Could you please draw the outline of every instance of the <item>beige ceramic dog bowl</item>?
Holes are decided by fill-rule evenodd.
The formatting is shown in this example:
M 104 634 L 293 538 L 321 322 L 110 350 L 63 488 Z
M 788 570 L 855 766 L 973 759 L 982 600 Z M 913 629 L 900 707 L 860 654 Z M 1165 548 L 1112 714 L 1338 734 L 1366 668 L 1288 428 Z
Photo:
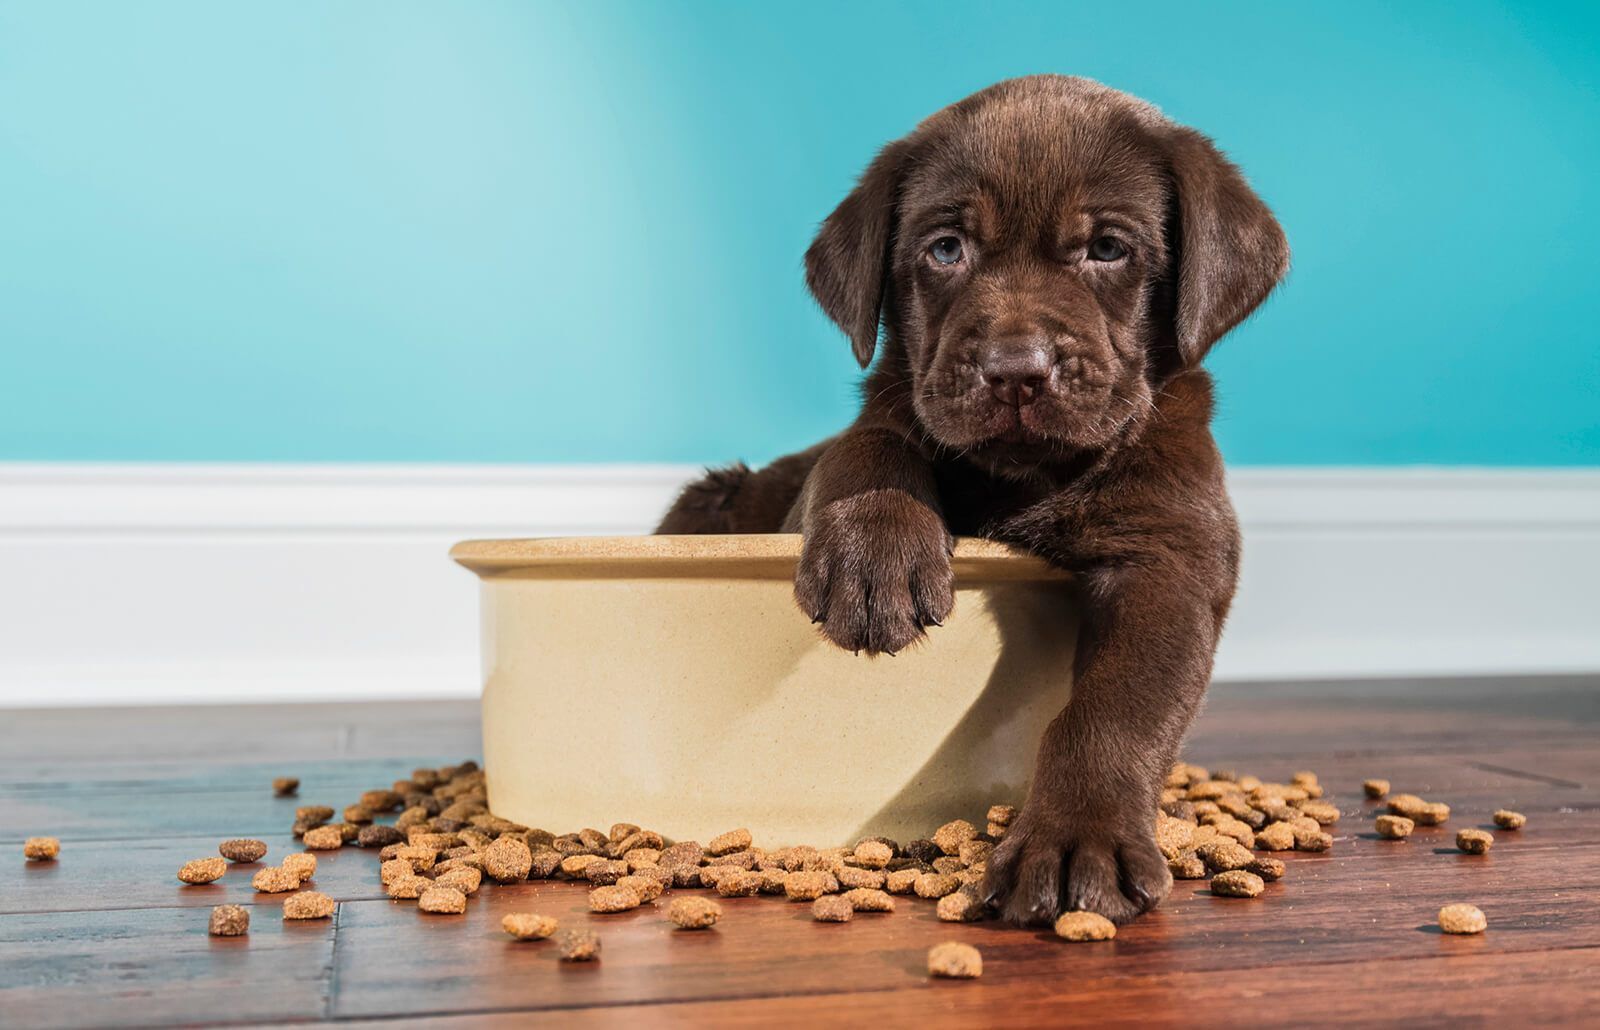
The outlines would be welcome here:
M 1041 731 L 1068 700 L 1077 622 L 1066 577 L 1036 559 L 988 541 L 961 540 L 955 549 L 955 612 L 919 646 L 892 657 L 855 656 L 826 642 L 793 603 L 792 580 L 800 549 L 798 535 L 471 540 L 453 548 L 453 558 L 482 577 L 484 755 L 491 809 L 508 819 L 561 832 L 626 820 L 659 830 L 670 838 L 702 840 L 737 826 L 749 827 L 761 845 L 850 843 L 870 834 L 910 840 L 957 816 L 980 821 L 988 804 L 1023 798 Z

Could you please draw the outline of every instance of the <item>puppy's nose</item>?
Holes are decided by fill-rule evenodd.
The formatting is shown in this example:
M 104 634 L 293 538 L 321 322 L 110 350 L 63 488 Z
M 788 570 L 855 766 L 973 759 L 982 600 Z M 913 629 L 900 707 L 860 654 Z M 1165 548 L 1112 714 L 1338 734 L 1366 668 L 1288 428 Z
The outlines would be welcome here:
M 979 353 L 979 368 L 996 399 L 1007 405 L 1019 407 L 1033 403 L 1049 378 L 1053 368 L 1053 350 L 1045 340 L 1036 338 L 1014 338 L 988 341 Z

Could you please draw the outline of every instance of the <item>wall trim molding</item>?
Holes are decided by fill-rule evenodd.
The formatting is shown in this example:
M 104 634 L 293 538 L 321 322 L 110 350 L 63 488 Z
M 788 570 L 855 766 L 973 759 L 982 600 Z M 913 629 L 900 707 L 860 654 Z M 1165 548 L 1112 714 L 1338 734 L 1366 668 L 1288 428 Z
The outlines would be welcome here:
M 0 705 L 22 705 L 471 696 L 477 689 L 476 604 L 472 578 L 444 557 L 450 542 L 464 538 L 645 532 L 696 467 L 676 465 L 509 466 L 413 465 L 119 465 L 0 463 Z M 1600 600 L 1600 469 L 1250 468 L 1231 471 L 1229 484 L 1246 531 L 1244 580 L 1218 663 L 1218 679 L 1600 672 Z

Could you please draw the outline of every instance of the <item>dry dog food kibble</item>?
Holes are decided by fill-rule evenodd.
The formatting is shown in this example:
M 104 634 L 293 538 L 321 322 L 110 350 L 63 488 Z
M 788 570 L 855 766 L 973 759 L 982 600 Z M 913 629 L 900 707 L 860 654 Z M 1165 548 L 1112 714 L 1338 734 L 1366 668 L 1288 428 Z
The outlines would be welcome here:
M 579 962 L 592 961 L 598 958 L 601 948 L 601 938 L 592 931 L 569 929 L 562 932 L 555 937 L 560 961 Z
M 1076 942 L 1101 941 L 1113 939 L 1116 934 L 1116 926 L 1107 918 L 1096 913 L 1085 911 L 1073 911 L 1062 914 L 1054 924 L 1055 933 L 1061 938 Z
M 1220 872 L 1241 869 L 1248 865 L 1255 857 L 1251 851 L 1231 839 L 1221 839 L 1202 844 L 1196 849 L 1196 853 L 1209 869 L 1215 872 Z
M 509 913 L 502 918 L 501 925 L 505 932 L 518 940 L 541 940 L 549 937 L 558 929 L 558 921 L 553 917 L 528 913 Z
M 752 835 L 748 829 L 741 828 L 724 833 L 712 838 L 705 850 L 712 856 L 722 856 L 748 849 L 752 842 Z
M 836 878 L 830 872 L 819 871 L 798 871 L 787 874 L 784 881 L 785 893 L 790 900 L 799 901 L 811 901 L 838 890 L 839 886 Z
M 23 851 L 26 860 L 38 862 L 52 861 L 58 856 L 60 848 L 59 839 L 51 837 L 34 837 L 25 839 Z
M 1412 819 L 1403 816 L 1392 814 L 1380 814 L 1375 821 L 1375 830 L 1382 838 L 1397 840 L 1405 839 L 1412 833 L 1415 825 Z
M 938 920 L 948 922 L 971 922 L 981 920 L 985 913 L 984 907 L 974 894 L 969 893 L 967 889 L 962 889 L 939 898 L 935 910 Z
M 227 863 L 221 856 L 194 860 L 183 864 L 178 873 L 178 878 L 186 884 L 197 885 L 210 883 L 222 877 L 226 871 Z
M 652 876 L 629 875 L 620 878 L 615 885 L 631 890 L 638 894 L 642 903 L 653 902 L 664 892 L 665 886 L 660 879 Z M 781 873 L 780 877 L 776 891 L 768 891 L 764 876 L 763 891 L 769 893 L 782 893 Z
M 292 852 L 284 857 L 281 863 L 281 867 L 298 878 L 301 882 L 311 879 L 315 874 L 317 867 L 317 859 L 315 855 L 307 852 Z
M 337 850 L 343 846 L 343 835 L 338 826 L 322 826 L 307 830 L 302 838 L 306 847 L 313 850 Z
M 597 913 L 613 913 L 626 911 L 639 907 L 642 900 L 639 894 L 631 888 L 617 885 L 599 886 L 590 891 L 588 898 L 590 910 Z
M 1479 855 L 1487 854 L 1494 844 L 1494 837 L 1487 831 L 1469 828 L 1458 831 L 1456 838 L 1456 845 L 1459 850 L 1468 854 Z
M 220 855 L 229 861 L 239 863 L 249 863 L 258 861 L 267 854 L 268 847 L 263 841 L 255 839 L 231 839 L 222 842 L 218 848 Z
M 970 945 L 957 942 L 945 942 L 930 948 L 927 957 L 928 972 L 934 977 L 963 979 L 980 977 L 982 973 L 982 956 L 978 949 Z
M 247 934 L 249 926 L 249 910 L 242 906 L 233 904 L 215 906 L 210 913 L 208 931 L 211 936 L 239 936 Z
M 1293 829 L 1288 823 L 1277 821 L 1269 824 L 1255 835 L 1255 844 L 1257 849 L 1271 851 L 1285 851 L 1294 849 L 1295 839 Z
M 272 788 L 275 795 L 281 797 L 289 797 L 297 794 L 300 782 L 297 778 L 289 777 L 281 777 L 273 780 Z
M 1206 868 L 1204 863 L 1194 851 L 1186 851 L 1168 862 L 1169 873 L 1176 879 L 1183 880 L 1194 880 L 1206 878 Z
M 764 877 L 761 873 L 740 869 L 736 867 L 718 867 L 723 870 L 717 879 L 715 886 L 717 893 L 723 897 L 751 897 L 759 893 L 762 886 Z
M 1390 781 L 1383 779 L 1367 779 L 1362 785 L 1365 796 L 1371 799 L 1382 799 L 1387 795 L 1390 789 Z
M 332 916 L 335 909 L 335 902 L 328 895 L 315 891 L 299 891 L 285 899 L 283 905 L 283 919 L 288 920 L 304 920 L 328 918 Z
M 422 893 L 418 900 L 418 906 L 421 911 L 437 914 L 460 914 L 465 912 L 467 905 L 466 895 L 454 888 L 443 886 L 433 886 Z
M 934 833 L 932 840 L 946 856 L 958 856 L 961 845 L 977 837 L 977 831 L 973 825 L 965 820 L 957 819 L 943 825 Z
M 881 912 L 888 913 L 895 911 L 895 900 L 882 890 L 866 888 L 856 888 L 845 892 L 841 897 L 857 912 Z
M 280 867 L 269 867 L 257 871 L 251 880 L 254 890 L 264 893 L 282 893 L 297 890 L 301 883 L 300 877 L 293 871 Z
M 1219 873 L 1210 880 L 1210 892 L 1217 896 L 1252 898 L 1262 893 L 1265 885 L 1261 877 L 1242 868 Z
M 717 922 L 721 915 L 721 907 L 714 901 L 701 897 L 686 896 L 675 899 L 668 908 L 668 917 L 680 929 L 696 930 L 709 928 Z
M 408 873 L 399 878 L 389 881 L 385 885 L 386 894 L 392 899 L 399 900 L 418 900 L 424 892 L 434 887 L 434 881 L 412 873 Z
M 1448 820 L 1450 815 L 1450 809 L 1447 804 L 1440 802 L 1426 803 L 1412 818 L 1417 824 L 1430 826 L 1442 824 Z
M 1442 931 L 1449 934 L 1469 935 L 1483 932 L 1487 926 L 1486 915 L 1474 905 L 1458 903 L 1445 906 L 1438 912 L 1438 922 Z
M 532 867 L 532 854 L 526 843 L 515 837 L 504 836 L 495 840 L 482 852 L 482 871 L 497 882 L 507 883 L 526 879 Z
M 479 870 L 463 866 L 448 871 L 435 877 L 435 881 L 438 885 L 454 888 L 469 896 L 475 893 L 481 885 L 482 874 Z
M 1508 830 L 1519 830 L 1526 824 L 1526 817 L 1518 812 L 1502 809 L 1494 812 L 1492 818 L 1496 826 Z
M 1249 865 L 1245 867 L 1245 871 L 1254 874 L 1265 881 L 1275 881 L 1281 879 L 1286 871 L 1286 864 L 1281 860 L 1268 856 L 1258 856 Z
M 885 889 L 888 893 L 900 895 L 911 893 L 914 888 L 915 881 L 922 875 L 918 869 L 912 867 L 894 871 L 886 875 Z
M 881 842 L 870 840 L 859 842 L 854 851 L 854 857 L 857 863 L 864 868 L 876 870 L 884 868 L 894 856 L 893 850 L 887 845 Z
M 917 896 L 928 899 L 937 899 L 949 895 L 960 887 L 960 882 L 957 876 L 937 873 L 926 873 L 918 876 L 914 882 L 913 889 Z
M 357 840 L 358 845 L 364 848 L 380 848 L 405 842 L 407 837 L 404 832 L 392 826 L 374 824 L 363 827 L 359 832 Z
M 854 917 L 854 907 L 840 895 L 826 895 L 815 900 L 812 905 L 812 915 L 814 920 L 821 922 L 848 922 Z

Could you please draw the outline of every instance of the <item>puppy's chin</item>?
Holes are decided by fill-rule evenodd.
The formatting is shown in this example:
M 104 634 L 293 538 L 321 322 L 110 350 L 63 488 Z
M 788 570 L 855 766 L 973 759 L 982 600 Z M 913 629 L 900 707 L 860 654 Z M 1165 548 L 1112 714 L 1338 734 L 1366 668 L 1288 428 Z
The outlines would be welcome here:
M 1122 406 L 1096 404 L 1087 410 L 1053 404 L 1032 405 L 1020 408 L 993 404 L 970 404 L 955 412 L 934 408 L 918 412 L 927 431 L 941 445 L 977 463 L 994 469 L 1041 464 L 1070 458 L 1083 452 L 1102 449 L 1117 441 L 1129 421 Z

